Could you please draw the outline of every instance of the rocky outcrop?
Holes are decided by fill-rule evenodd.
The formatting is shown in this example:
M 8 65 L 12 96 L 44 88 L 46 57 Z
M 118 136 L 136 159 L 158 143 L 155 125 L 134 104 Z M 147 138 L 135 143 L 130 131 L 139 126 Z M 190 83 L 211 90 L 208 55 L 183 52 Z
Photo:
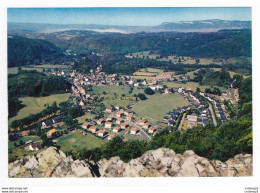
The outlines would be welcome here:
M 252 155 L 248 154 L 244 155 L 240 154 L 225 162 L 223 162 L 216 160 L 211 161 L 206 158 L 198 156 L 192 151 L 186 151 L 183 155 L 175 153 L 173 150 L 165 148 L 160 148 L 156 150 L 152 150 L 147 152 L 140 157 L 132 160 L 126 164 L 118 157 L 113 157 L 109 160 L 103 159 L 96 163 L 85 160 L 73 160 L 70 156 L 68 157 L 61 151 L 57 150 L 55 147 L 51 147 L 44 151 L 43 151 L 36 156 L 26 157 L 25 159 L 17 160 L 9 164 L 9 177 L 23 178 L 30 177 L 58 177 L 56 178 L 65 177 L 171 177 L 184 177 L 189 176 L 196 177 L 219 176 L 251 176 L 253 169 L 253 160 Z

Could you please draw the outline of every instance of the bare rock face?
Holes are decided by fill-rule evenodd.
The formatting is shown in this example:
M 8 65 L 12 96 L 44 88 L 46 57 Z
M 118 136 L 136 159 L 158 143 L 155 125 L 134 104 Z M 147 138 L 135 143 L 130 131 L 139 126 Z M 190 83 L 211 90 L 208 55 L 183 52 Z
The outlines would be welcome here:
M 74 161 L 71 157 L 67 157 L 63 152 L 58 150 L 54 147 L 51 147 L 41 152 L 35 157 L 34 156 L 28 157 L 22 160 L 18 160 L 14 162 L 9 164 L 9 177 L 14 177 L 23 178 L 30 177 L 28 178 L 35 177 L 93 177 L 90 169 L 88 165 L 78 160 Z
M 240 154 L 229 160 L 224 163 L 218 160 L 211 161 L 206 158 L 198 156 L 191 150 L 184 152 L 184 155 L 176 154 L 173 150 L 165 148 L 160 148 L 156 150 L 148 151 L 138 158 L 134 159 L 127 163 L 123 162 L 119 157 L 113 157 L 108 160 L 104 159 L 101 160 L 97 163 L 85 160 L 74 160 L 70 157 L 66 157 L 64 153 L 58 150 L 54 147 L 51 147 L 44 151 L 43 151 L 35 156 L 29 156 L 24 159 L 13 162 L 9 164 L 9 177 L 23 178 L 30 177 L 92 177 L 198 177 L 221 176 L 251 176 L 253 169 L 253 157 L 249 154 L 244 155 Z

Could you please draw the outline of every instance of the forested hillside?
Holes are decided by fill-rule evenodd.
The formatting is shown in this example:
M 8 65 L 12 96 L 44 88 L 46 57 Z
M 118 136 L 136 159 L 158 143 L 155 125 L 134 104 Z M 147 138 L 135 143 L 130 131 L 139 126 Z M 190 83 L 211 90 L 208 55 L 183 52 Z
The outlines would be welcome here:
M 64 60 L 64 55 L 62 49 L 61 49 L 57 47 L 53 44 L 45 40 L 35 39 L 30 39 L 22 37 L 16 36 L 9 36 L 8 39 L 8 67 L 24 66 L 25 65 L 35 64 L 35 65 L 43 63 L 41 62 L 51 63 L 60 62 Z
M 158 54 L 162 57 L 171 55 L 175 55 L 197 57 L 206 57 L 227 58 L 241 56 L 251 56 L 251 30 L 223 30 L 218 32 L 206 33 L 182 33 L 172 32 L 150 33 L 135 33 L 131 34 L 109 33 L 100 33 L 89 31 L 82 31 L 73 30 L 69 31 L 45 34 L 43 38 L 53 43 L 60 48 L 73 50 L 79 53 L 89 51 L 97 52 L 105 54 L 124 54 L 148 50 L 150 50 Z M 32 37 L 37 38 L 42 35 L 33 34 Z

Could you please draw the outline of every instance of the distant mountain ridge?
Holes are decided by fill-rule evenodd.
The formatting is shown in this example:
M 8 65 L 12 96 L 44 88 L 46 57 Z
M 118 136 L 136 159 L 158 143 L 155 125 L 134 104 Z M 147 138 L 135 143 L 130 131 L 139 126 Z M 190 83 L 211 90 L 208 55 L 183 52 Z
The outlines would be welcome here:
M 251 21 L 234 21 L 222 20 L 215 19 L 211 20 L 204 20 L 190 21 L 170 22 L 165 22 L 160 25 L 152 28 L 158 30 L 170 31 L 174 30 L 179 31 L 197 32 L 202 31 L 216 31 L 224 29 L 251 29 Z
M 186 21 L 172 22 L 165 22 L 160 25 L 156 26 L 131 26 L 109 25 L 87 24 L 70 24 L 66 25 L 58 24 L 50 24 L 28 23 L 16 23 L 8 22 L 8 34 L 14 34 L 34 32 L 39 33 L 48 33 L 60 31 L 73 30 L 91 30 L 99 32 L 109 32 L 126 33 L 149 32 L 162 32 L 166 31 L 189 32 L 213 32 L 224 29 L 251 29 L 251 21 L 241 21 L 233 20 L 235 21 L 226 20 L 211 19 L 207 20 Z

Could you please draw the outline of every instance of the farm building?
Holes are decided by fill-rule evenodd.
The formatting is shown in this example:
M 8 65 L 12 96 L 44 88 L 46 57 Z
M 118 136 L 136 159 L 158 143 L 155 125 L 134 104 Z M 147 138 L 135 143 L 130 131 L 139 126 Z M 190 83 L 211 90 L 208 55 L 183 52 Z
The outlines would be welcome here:
M 36 151 L 42 149 L 41 143 L 39 142 L 33 142 L 35 143 L 31 143 L 28 147 L 31 151 Z
M 105 124 L 105 128 L 111 128 L 112 126 L 112 122 L 106 122 Z
M 98 136 L 103 137 L 108 133 L 104 130 L 100 130 L 97 132 Z
M 27 136 L 29 133 L 28 129 L 27 131 L 22 131 L 22 136 Z
M 87 129 L 92 125 L 88 122 L 86 122 L 82 124 L 82 128 L 85 129 Z
M 107 112 L 111 113 L 113 110 L 113 108 L 111 107 L 107 107 L 106 109 L 106 113 Z
M 112 134 L 109 134 L 108 136 L 108 140 L 110 140 L 116 135 Z
M 88 129 L 93 133 L 96 133 L 98 130 L 98 128 L 94 126 L 92 126 Z
M 146 122 L 146 120 L 140 120 L 138 123 L 139 125 L 144 126 L 144 125 Z
M 97 119 L 97 124 L 100 125 L 104 123 L 104 119 L 102 118 L 98 120 Z
M 116 115 L 116 117 L 120 117 L 124 114 L 121 112 L 117 112 Z
M 114 127 L 112 131 L 114 132 L 112 133 L 117 133 L 121 131 L 121 128 L 117 126 L 118 127 Z
M 140 131 L 136 128 L 132 128 L 130 134 L 135 135 Z
M 124 122 L 124 120 L 120 118 L 119 117 L 116 121 L 116 124 L 120 124 Z
M 51 137 L 53 134 L 54 133 L 57 131 L 56 129 L 52 129 L 47 132 L 47 137 Z
M 150 126 L 150 124 L 149 123 L 145 123 L 143 126 L 144 129 L 148 129 Z
M 126 129 L 128 126 L 128 124 L 126 123 L 122 123 L 121 126 L 121 128 Z
M 151 127 L 148 129 L 148 133 L 154 134 L 153 133 L 157 130 L 155 128 Z

